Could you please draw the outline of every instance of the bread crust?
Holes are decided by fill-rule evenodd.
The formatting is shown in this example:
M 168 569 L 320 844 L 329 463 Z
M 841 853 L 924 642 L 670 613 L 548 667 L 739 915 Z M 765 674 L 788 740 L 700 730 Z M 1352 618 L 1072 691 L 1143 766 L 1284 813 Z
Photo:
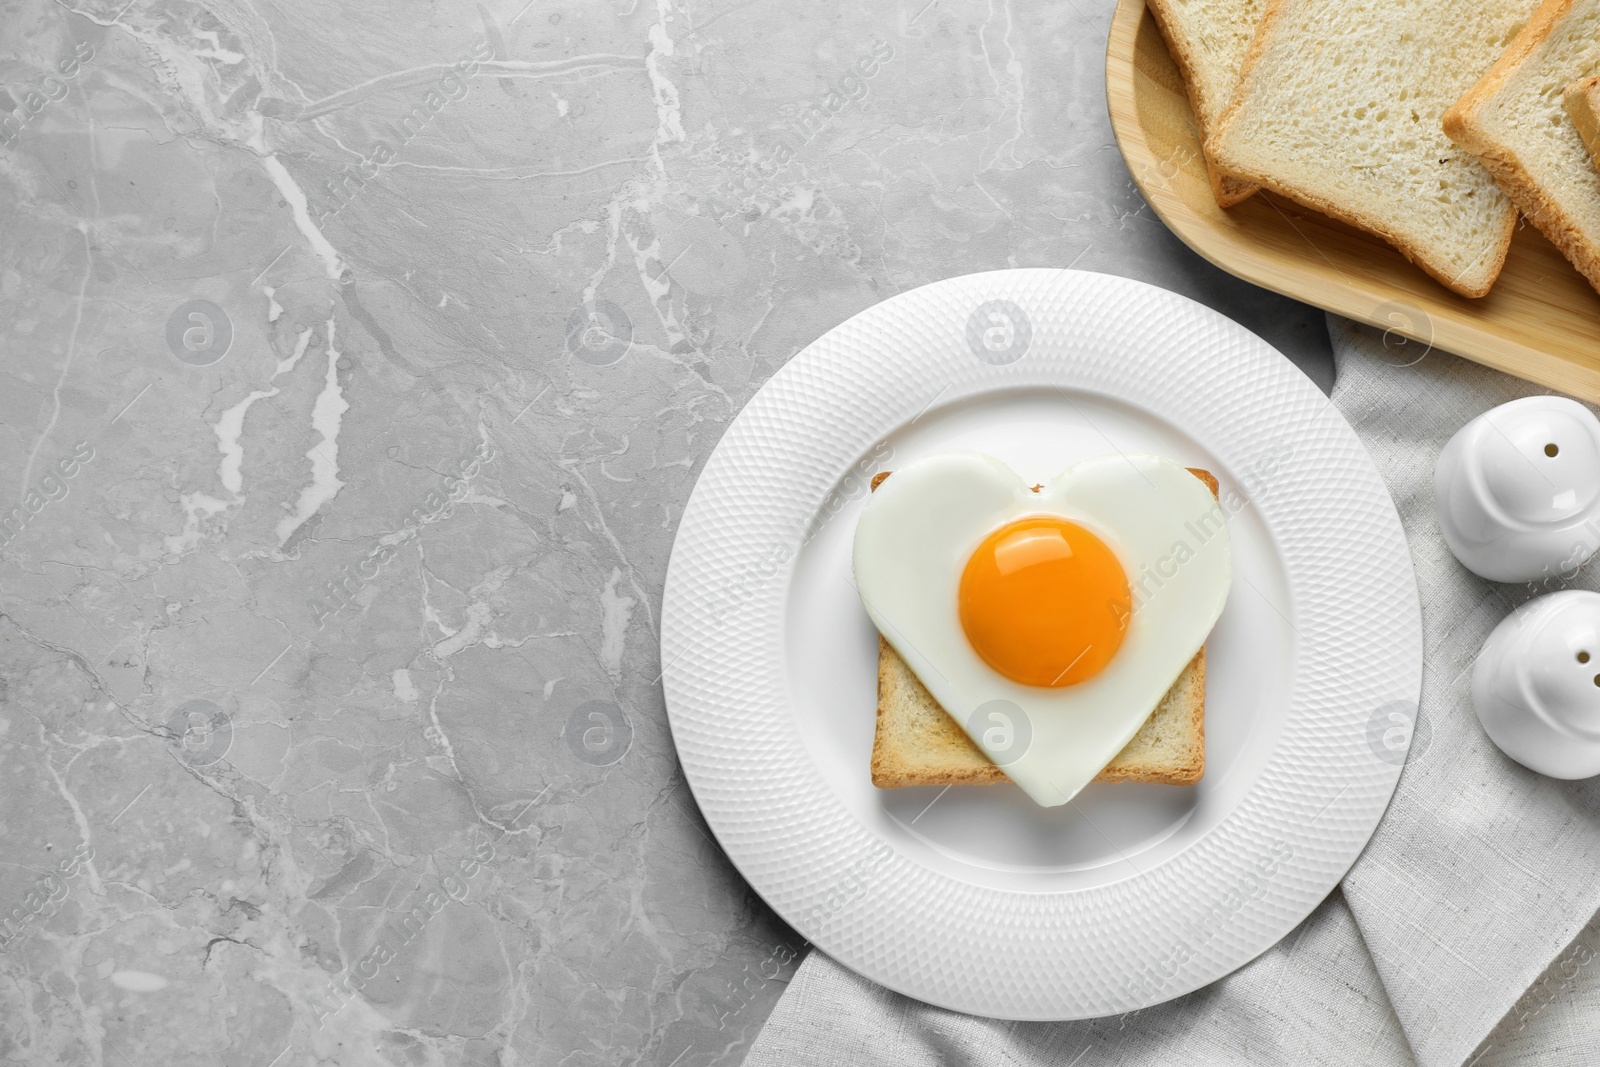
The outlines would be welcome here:
M 1258 186 L 1230 175 L 1218 168 L 1203 147 L 1209 133 L 1206 116 L 1210 113 L 1200 80 L 1196 75 L 1193 58 L 1170 29 L 1177 21 L 1172 5 L 1173 0 L 1146 0 L 1146 5 L 1154 17 L 1158 29 L 1183 79 L 1202 146 L 1202 154 L 1214 196 L 1220 207 L 1227 208 L 1237 205 L 1256 193 Z
M 1492 138 L 1481 119 L 1484 109 L 1504 90 L 1522 65 L 1537 51 L 1571 9 L 1575 0 L 1546 0 L 1532 14 L 1527 24 L 1483 77 L 1452 106 L 1442 118 L 1446 136 L 1478 159 L 1522 213 L 1561 251 L 1596 289 L 1600 291 L 1600 252 L 1584 238 L 1580 228 L 1562 205 L 1544 192 L 1513 147 Z
M 1516 227 L 1515 212 L 1508 214 L 1495 249 L 1491 253 L 1495 265 L 1482 285 L 1469 285 L 1446 275 L 1427 262 L 1424 251 L 1390 230 L 1381 219 L 1367 213 L 1334 203 L 1310 191 L 1298 188 L 1272 174 L 1254 169 L 1228 154 L 1225 144 L 1250 89 L 1258 63 L 1270 38 L 1270 32 L 1291 0 L 1270 0 L 1260 26 L 1242 65 L 1239 86 L 1205 146 L 1206 155 L 1229 173 L 1326 215 L 1375 235 L 1389 243 L 1408 260 L 1444 286 L 1463 296 L 1477 298 L 1487 295 L 1503 267 Z M 1516 204 L 1516 197 L 1507 193 Z
M 1214 197 L 1221 208 L 1231 208 L 1255 195 L 1259 190 L 1259 186 L 1221 170 L 1209 156 L 1203 156 Z
M 1590 156 L 1591 164 L 1600 170 L 1600 75 L 1593 75 L 1577 81 L 1568 86 L 1563 95 L 1564 107 L 1579 133 Z

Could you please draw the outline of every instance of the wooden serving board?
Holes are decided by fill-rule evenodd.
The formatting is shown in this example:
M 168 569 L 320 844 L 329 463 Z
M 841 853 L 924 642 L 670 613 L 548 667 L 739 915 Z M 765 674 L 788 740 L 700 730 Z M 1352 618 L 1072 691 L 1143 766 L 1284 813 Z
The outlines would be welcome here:
M 1107 45 L 1107 92 L 1111 123 L 1126 164 L 1146 201 L 1167 226 L 1193 250 L 1225 271 L 1275 292 L 1386 329 L 1385 342 L 1407 363 L 1436 347 L 1586 400 L 1600 402 L 1600 296 L 1527 221 L 1520 222 L 1503 271 L 1489 296 L 1475 300 L 1453 294 L 1407 261 L 1386 242 L 1280 197 L 1261 193 L 1226 211 L 1214 202 L 1202 157 L 1198 133 L 1182 79 L 1143 0 L 1118 0 Z

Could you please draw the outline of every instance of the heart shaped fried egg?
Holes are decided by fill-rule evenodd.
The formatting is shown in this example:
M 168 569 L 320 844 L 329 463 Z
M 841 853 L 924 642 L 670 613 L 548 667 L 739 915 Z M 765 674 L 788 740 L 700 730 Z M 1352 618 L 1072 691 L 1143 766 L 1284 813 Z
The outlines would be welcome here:
M 944 452 L 925 457 L 896 470 L 867 501 L 854 536 L 853 567 L 857 590 L 874 624 L 935 698 L 1028 796 L 1044 807 L 1066 804 L 1127 744 L 1207 638 L 1224 607 L 1231 581 L 1231 549 L 1224 513 L 1208 487 L 1181 465 L 1156 455 L 1098 456 L 1070 467 L 1034 491 L 1002 461 L 977 452 Z

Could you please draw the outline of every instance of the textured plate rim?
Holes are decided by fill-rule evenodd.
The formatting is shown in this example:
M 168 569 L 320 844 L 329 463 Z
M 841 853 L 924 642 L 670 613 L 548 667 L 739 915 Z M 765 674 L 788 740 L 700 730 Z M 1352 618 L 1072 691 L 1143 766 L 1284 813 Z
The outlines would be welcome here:
M 751 399 L 707 459 L 680 522 L 667 572 L 661 623 L 662 680 L 673 737 L 696 802 L 728 855 L 754 889 L 808 941 L 856 972 L 909 996 L 955 1010 L 1010 1019 L 1066 1020 L 1119 1014 L 1160 1003 L 1221 978 L 1275 944 L 1318 905 L 1359 855 L 1392 797 L 1402 761 L 1374 749 L 1370 727 L 1381 708 L 1416 708 L 1421 682 L 1421 611 L 1403 532 L 1386 488 L 1352 429 L 1310 381 L 1264 341 L 1205 306 L 1141 282 L 1080 271 L 1022 269 L 957 277 L 899 294 L 845 321 L 792 358 Z M 1099 392 L 1120 397 L 1172 422 L 1240 470 L 1267 460 L 1281 441 L 1295 442 L 1293 459 L 1270 495 L 1254 502 L 1279 544 L 1296 638 L 1295 672 L 1281 735 L 1247 796 L 1197 842 L 1156 866 L 1109 885 L 1063 892 L 1021 892 L 972 885 L 898 854 L 844 808 L 810 758 L 789 711 L 782 649 L 788 578 L 797 552 L 845 472 L 876 441 L 933 405 L 1018 387 Z M 1013 319 L 1011 362 L 980 359 L 972 324 L 996 306 Z

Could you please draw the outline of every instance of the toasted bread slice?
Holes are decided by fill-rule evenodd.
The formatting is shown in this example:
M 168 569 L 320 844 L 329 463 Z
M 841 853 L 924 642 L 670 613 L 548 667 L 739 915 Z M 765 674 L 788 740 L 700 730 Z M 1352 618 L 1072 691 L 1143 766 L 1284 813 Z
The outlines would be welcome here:
M 1185 83 L 1202 143 L 1220 119 L 1237 85 L 1240 69 L 1267 5 L 1267 0 L 1146 0 Z M 1207 157 L 1206 164 L 1214 195 L 1220 207 L 1231 207 L 1257 192 L 1255 185 L 1224 174 Z
M 1563 95 L 1564 106 L 1583 142 L 1593 165 L 1600 171 L 1600 75 L 1593 75 L 1577 81 L 1568 86 Z
M 1444 135 L 1440 118 L 1500 52 L 1533 10 L 1533 0 L 1493 0 L 1449 4 L 1391 3 L 1380 0 L 1272 0 L 1247 57 L 1236 94 L 1206 144 L 1207 154 L 1226 172 L 1378 235 L 1448 288 L 1471 298 L 1486 295 L 1500 271 L 1515 227 L 1517 211 L 1486 170 Z
M 1563 88 L 1600 67 L 1600 3 L 1595 0 L 1545 0 L 1489 70 L 1452 107 L 1442 120 L 1446 133 L 1480 160 L 1529 220 L 1557 247 L 1598 290 L 1600 286 L 1600 182 L 1578 129 L 1563 112 Z
M 880 635 L 877 720 L 871 763 L 872 782 L 881 788 L 927 785 L 987 785 L 1008 781 L 1005 772 L 991 762 L 953 717 L 937 702 L 894 649 Z M 1193 657 L 1133 738 L 1093 781 L 1192 785 L 1201 779 L 1204 769 L 1205 648 Z M 1190 468 L 1216 495 L 1219 483 L 1208 471 Z M 871 487 L 875 489 L 889 473 L 876 474 Z
M 991 762 L 960 726 L 931 695 L 897 653 L 880 636 L 877 723 L 871 762 L 872 782 L 881 788 L 928 785 L 988 785 L 1008 781 L 1005 772 Z M 1204 769 L 1205 652 L 1202 647 L 1133 738 L 1093 780 L 1097 782 L 1139 782 L 1190 786 L 1201 779 Z

